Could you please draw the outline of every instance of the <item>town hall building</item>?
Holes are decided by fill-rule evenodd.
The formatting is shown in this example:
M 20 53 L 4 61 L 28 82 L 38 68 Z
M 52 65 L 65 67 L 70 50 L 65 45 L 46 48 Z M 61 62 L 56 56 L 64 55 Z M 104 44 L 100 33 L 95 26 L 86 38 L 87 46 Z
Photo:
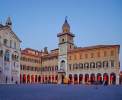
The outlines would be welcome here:
M 48 51 L 47 47 L 40 51 L 29 48 L 27 48 L 21 51 L 20 72 L 20 79 L 21 83 L 52 83 L 59 84 L 63 83 L 76 84 L 93 84 L 97 83 L 101 84 L 105 82 L 107 84 L 119 84 L 119 78 L 120 64 L 119 59 L 120 49 L 120 45 L 98 45 L 86 47 L 76 47 L 74 44 L 74 40 L 75 34 L 73 34 L 70 30 L 70 26 L 68 22 L 66 18 L 62 27 L 62 31 L 61 32 L 57 34 L 58 40 L 58 48 L 54 49 L 55 50 Z

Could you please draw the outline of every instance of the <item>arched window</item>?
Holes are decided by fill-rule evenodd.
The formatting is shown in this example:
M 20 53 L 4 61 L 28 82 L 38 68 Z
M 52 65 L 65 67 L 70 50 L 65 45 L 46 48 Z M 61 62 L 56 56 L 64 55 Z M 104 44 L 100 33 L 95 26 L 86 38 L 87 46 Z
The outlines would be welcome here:
M 81 63 L 79 63 L 79 69 L 83 69 L 83 64 Z
M 110 60 L 111 67 L 114 67 L 115 64 L 113 63 L 115 63 L 114 60 Z
M 9 51 L 6 51 L 5 54 L 4 59 L 5 61 L 9 61 L 10 56 Z
M 87 68 L 85 69 L 89 68 L 89 63 L 84 63 L 84 68 Z
M 62 59 L 60 69 L 63 70 L 64 70 L 65 66 L 65 61 L 63 60 Z
M 64 42 L 64 38 L 63 37 L 62 42 Z
M 72 68 L 72 64 L 69 64 L 69 69 L 71 72 Z
M 7 46 L 7 44 L 8 40 L 6 39 L 3 40 L 5 46 Z
M 108 61 L 103 61 L 103 67 L 108 67 Z
M 101 62 L 99 61 L 97 62 L 96 63 L 96 68 L 101 68 L 102 66 Z
M 3 56 L 3 50 L 0 50 L 0 56 Z
M 95 68 L 95 63 L 94 62 L 90 62 L 90 68 Z

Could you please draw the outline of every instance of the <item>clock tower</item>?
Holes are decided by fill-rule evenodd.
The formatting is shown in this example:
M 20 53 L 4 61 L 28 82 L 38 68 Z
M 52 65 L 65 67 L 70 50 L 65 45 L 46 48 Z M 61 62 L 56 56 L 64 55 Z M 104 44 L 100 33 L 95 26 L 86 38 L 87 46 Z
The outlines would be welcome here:
M 62 32 L 57 35 L 58 39 L 59 37 L 59 42 L 58 46 L 59 48 L 58 63 L 58 72 L 59 76 L 58 74 L 59 78 L 59 83 L 62 83 L 64 78 L 67 77 L 67 70 L 68 64 L 67 59 L 68 61 L 67 53 L 68 51 L 74 49 L 74 43 L 73 38 L 74 40 L 74 33 L 73 35 L 70 31 L 70 24 L 69 26 L 68 22 L 66 17 L 64 23 L 62 27 Z

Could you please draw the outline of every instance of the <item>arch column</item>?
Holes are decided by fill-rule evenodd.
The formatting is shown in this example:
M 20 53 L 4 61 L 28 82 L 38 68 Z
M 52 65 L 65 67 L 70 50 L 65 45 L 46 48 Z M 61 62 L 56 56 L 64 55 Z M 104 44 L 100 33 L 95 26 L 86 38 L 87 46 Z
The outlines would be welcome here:
M 108 85 L 110 85 L 111 84 L 110 75 L 109 73 L 108 75 Z
M 85 75 L 83 73 L 83 76 L 82 83 L 85 84 Z
M 79 74 L 77 74 L 77 82 L 79 85 Z
M 116 76 L 116 85 L 119 85 L 119 74 L 115 74 Z
M 74 84 L 74 74 L 72 74 L 72 84 Z

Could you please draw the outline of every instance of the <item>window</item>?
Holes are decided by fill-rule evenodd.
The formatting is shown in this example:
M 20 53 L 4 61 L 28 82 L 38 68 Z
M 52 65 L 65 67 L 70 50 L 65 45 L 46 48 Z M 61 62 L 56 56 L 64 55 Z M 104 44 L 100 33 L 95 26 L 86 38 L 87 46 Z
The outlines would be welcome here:
M 104 57 L 108 56 L 107 55 L 107 52 L 105 50 L 104 52 Z
M 56 72 L 58 70 L 58 66 L 56 64 L 55 68 Z
M 62 42 L 64 42 L 64 38 L 63 37 Z
M 90 68 L 95 68 L 95 63 L 94 62 L 90 62 Z
M 24 69 L 22 67 L 24 66 L 20 65 L 22 71 Z
M 69 70 L 73 69 L 72 68 L 71 69 L 72 65 L 73 64 L 69 64 Z
M 81 63 L 79 63 L 79 69 L 83 69 L 83 64 Z
M 0 50 L 0 56 L 4 55 L 3 54 L 3 50 Z
M 12 46 L 12 40 L 10 40 L 10 49 Z
M 82 54 L 80 54 L 80 59 L 82 59 Z
M 88 54 L 85 54 L 85 58 L 88 58 Z
M 71 44 L 70 46 L 70 50 L 72 48 Z
M 111 52 L 111 56 L 114 56 L 114 51 L 112 50 Z
M 111 63 L 111 67 L 114 67 L 114 60 L 111 60 L 110 63 Z
M 14 47 L 16 50 L 16 42 L 14 42 Z
M 69 60 L 71 60 L 71 56 L 69 56 Z
M 108 61 L 103 61 L 103 67 L 108 67 Z
M 78 65 L 79 66 L 76 62 L 76 69 L 78 69 Z
M 99 53 L 98 51 L 97 56 L 100 57 L 100 52 Z
M 84 68 L 89 68 L 89 63 L 84 63 Z
M 94 58 L 94 53 L 91 53 L 91 58 Z
M 101 68 L 102 66 L 100 61 L 96 62 L 96 68 Z
M 4 59 L 5 61 L 9 61 L 10 60 L 9 57 L 10 56 L 8 51 L 6 51 L 5 54 Z
M 77 58 L 75 54 L 74 57 L 75 61 Z
M 8 40 L 6 39 L 4 39 L 4 45 L 7 46 L 7 44 Z

